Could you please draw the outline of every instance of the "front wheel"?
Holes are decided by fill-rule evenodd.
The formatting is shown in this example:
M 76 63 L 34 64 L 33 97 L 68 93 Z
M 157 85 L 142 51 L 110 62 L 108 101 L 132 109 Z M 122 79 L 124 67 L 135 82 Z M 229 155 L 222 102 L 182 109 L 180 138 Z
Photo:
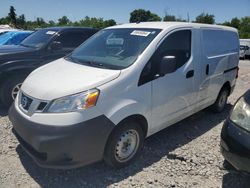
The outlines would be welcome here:
M 0 98 L 1 102 L 4 106 L 8 108 L 12 103 L 16 97 L 18 93 L 25 78 L 25 76 L 23 75 L 19 76 L 11 76 L 4 81 L 1 86 L 0 91 Z
M 141 127 L 138 123 L 129 121 L 126 122 L 122 123 L 111 133 L 111 134 L 106 145 L 104 156 L 104 159 L 106 163 L 116 168 L 120 168 L 125 166 L 127 165 L 137 157 L 142 148 L 144 140 L 144 136 L 143 131 Z
M 222 88 L 222 89 L 219 94 L 215 102 L 211 107 L 214 112 L 218 113 L 223 111 L 227 102 L 228 96 L 229 96 L 229 92 L 227 88 Z

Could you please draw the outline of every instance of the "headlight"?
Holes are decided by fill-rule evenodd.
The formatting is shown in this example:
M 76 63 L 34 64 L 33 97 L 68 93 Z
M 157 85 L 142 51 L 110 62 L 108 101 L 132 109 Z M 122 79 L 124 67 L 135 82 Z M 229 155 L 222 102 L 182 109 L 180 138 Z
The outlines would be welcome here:
M 70 112 L 80 110 L 84 110 L 93 106 L 95 106 L 99 95 L 99 90 L 95 89 L 93 89 L 85 92 L 72 95 L 60 98 L 53 101 L 52 102 L 47 111 L 48 112 L 53 113 L 57 113 Z
M 241 98 L 235 105 L 230 117 L 231 121 L 232 121 L 243 128 L 249 131 L 250 131 L 250 106 L 245 102 L 244 98 Z

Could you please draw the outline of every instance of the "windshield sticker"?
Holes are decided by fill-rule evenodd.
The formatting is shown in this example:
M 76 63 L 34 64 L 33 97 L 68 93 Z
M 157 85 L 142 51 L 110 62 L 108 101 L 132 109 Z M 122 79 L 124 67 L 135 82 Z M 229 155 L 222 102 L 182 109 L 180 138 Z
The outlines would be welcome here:
M 147 37 L 151 32 L 146 31 L 134 30 L 131 34 L 131 35 L 142 36 Z
M 47 31 L 46 34 L 51 35 L 53 35 L 57 32 L 53 31 Z

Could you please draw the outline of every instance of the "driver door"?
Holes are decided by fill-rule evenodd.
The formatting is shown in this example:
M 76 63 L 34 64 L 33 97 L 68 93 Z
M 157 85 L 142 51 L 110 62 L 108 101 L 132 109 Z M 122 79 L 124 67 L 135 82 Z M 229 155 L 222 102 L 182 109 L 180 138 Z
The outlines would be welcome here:
M 170 56 L 174 57 L 176 61 L 176 67 L 174 71 L 170 73 L 160 76 L 156 74 L 159 77 L 152 81 L 152 125 L 154 126 L 155 132 L 160 130 L 176 122 L 188 113 L 194 109 L 196 100 L 195 99 L 194 83 L 196 76 L 194 68 L 194 61 L 192 55 L 191 47 L 192 41 L 192 29 L 186 29 L 182 30 L 177 30 L 170 33 L 163 41 L 158 48 L 152 60 L 157 66 L 159 70 L 160 64 L 163 57 Z

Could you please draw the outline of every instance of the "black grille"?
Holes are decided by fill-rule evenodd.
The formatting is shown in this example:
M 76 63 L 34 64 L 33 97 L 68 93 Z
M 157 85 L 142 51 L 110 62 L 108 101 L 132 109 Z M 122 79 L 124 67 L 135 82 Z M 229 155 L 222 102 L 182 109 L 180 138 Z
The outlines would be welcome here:
M 21 98 L 21 99 L 20 103 L 23 109 L 28 110 L 29 110 L 31 104 L 33 100 L 27 96 L 22 93 Z
M 37 110 L 39 111 L 43 111 L 47 104 L 46 102 L 41 102 L 38 107 Z

